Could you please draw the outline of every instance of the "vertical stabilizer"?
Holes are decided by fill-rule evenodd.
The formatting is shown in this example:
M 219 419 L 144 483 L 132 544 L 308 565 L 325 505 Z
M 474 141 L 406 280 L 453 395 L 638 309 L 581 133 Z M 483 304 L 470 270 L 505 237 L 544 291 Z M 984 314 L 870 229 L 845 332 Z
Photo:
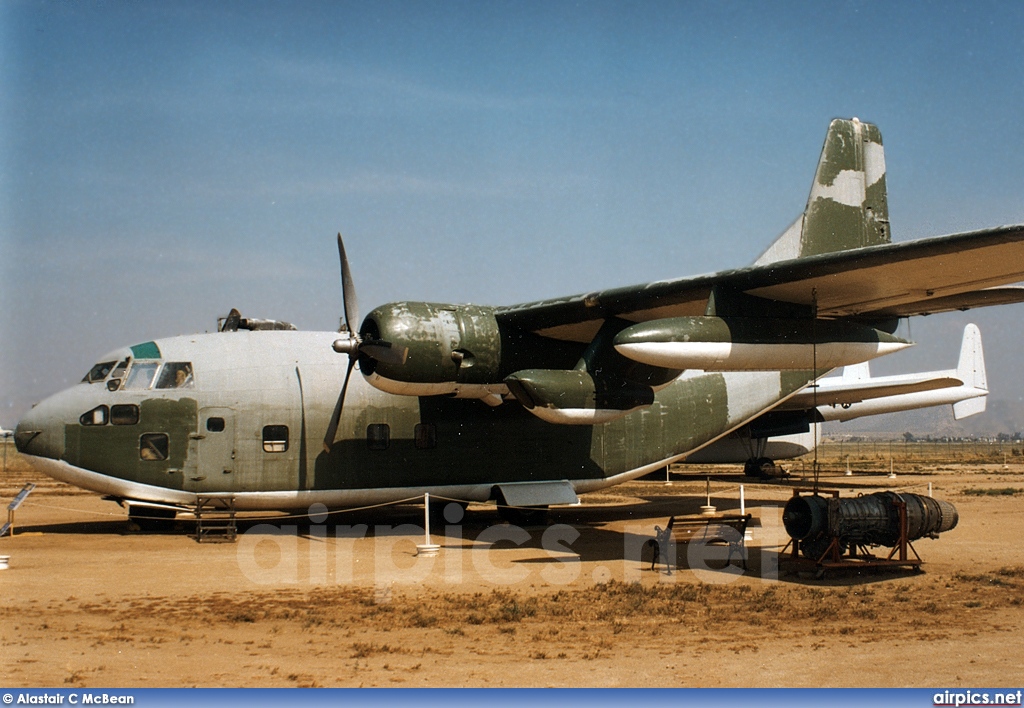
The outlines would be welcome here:
M 841 378 L 845 381 L 862 381 L 871 379 L 869 362 L 863 362 L 858 364 L 845 366 Z
M 981 391 L 988 391 L 987 381 L 980 329 L 975 324 L 969 324 L 965 327 L 957 370 L 957 376 L 963 382 L 964 386 L 972 387 Z M 987 395 L 980 396 L 953 403 L 954 418 L 958 420 L 984 411 L 986 407 Z
M 835 119 L 830 125 L 804 214 L 755 261 L 756 265 L 891 242 L 887 203 L 884 153 L 881 135 L 876 125 L 853 120 Z

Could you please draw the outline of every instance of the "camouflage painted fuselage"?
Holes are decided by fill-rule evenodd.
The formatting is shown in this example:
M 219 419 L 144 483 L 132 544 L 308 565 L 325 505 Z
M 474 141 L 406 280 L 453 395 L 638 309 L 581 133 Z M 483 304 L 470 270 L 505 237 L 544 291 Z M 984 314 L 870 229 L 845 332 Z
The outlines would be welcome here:
M 392 501 L 430 492 L 469 500 L 493 499 L 496 484 L 531 481 L 567 480 L 577 492 L 591 491 L 631 479 L 679 458 L 728 432 L 807 384 L 812 372 L 686 373 L 657 392 L 654 404 L 615 421 L 596 425 L 554 425 L 535 417 L 511 400 L 495 408 L 475 399 L 394 395 L 377 390 L 355 375 L 350 383 L 337 440 L 328 453 L 320 443 L 344 377 L 345 361 L 331 350 L 334 332 L 238 332 L 170 338 L 154 342 L 161 362 L 189 362 L 194 376 L 188 388 L 109 389 L 101 382 L 81 383 L 42 402 L 19 423 L 19 431 L 41 430 L 23 449 L 49 475 L 76 485 L 129 500 L 190 504 L 199 495 L 232 495 L 238 509 L 289 509 L 320 502 L 335 507 Z M 147 455 L 146 440 L 165 439 L 164 460 Z M 138 406 L 137 423 L 119 413 L 121 420 L 109 412 L 129 410 Z M 109 355 L 112 360 L 132 355 L 127 349 Z M 84 415 L 105 405 L 107 412 L 95 417 Z

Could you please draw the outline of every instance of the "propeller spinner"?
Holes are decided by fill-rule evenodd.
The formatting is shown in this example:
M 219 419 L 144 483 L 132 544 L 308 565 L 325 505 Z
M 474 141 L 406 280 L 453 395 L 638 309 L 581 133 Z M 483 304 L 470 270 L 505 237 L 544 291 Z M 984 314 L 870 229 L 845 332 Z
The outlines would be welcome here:
M 352 326 L 359 321 L 358 302 L 354 285 L 341 234 L 337 238 L 341 272 L 341 278 L 345 327 L 348 337 L 340 337 L 333 342 L 332 347 L 336 352 L 348 354 L 349 360 L 342 388 L 331 418 L 324 440 L 324 448 L 328 453 L 335 440 L 351 373 L 360 356 L 395 364 L 404 364 L 408 356 L 408 347 L 398 347 L 387 341 L 365 338 Z

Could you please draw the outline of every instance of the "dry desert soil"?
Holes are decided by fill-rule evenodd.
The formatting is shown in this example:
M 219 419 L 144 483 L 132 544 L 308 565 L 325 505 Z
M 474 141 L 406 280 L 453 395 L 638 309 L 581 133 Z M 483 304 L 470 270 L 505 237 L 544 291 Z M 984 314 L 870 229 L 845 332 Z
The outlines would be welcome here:
M 886 489 L 928 493 L 957 505 L 960 525 L 937 540 L 922 539 L 913 544 L 925 562 L 918 573 L 908 569 L 845 568 L 821 577 L 778 556 L 788 539 L 781 525 L 781 507 L 805 477 L 763 484 L 744 478 L 734 467 L 674 468 L 670 486 L 662 479 L 637 481 L 584 497 L 582 506 L 552 510 L 545 526 L 512 527 L 500 521 L 493 507 L 472 505 L 460 524 L 434 523 L 433 541 L 441 546 L 437 558 L 416 557 L 416 543 L 422 543 L 422 507 L 411 505 L 298 518 L 267 516 L 241 519 L 237 543 L 197 543 L 188 535 L 193 524 L 180 521 L 171 533 L 132 533 L 124 508 L 35 474 L 16 454 L 9 457 L 0 484 L 4 504 L 28 481 L 40 485 L 16 513 L 16 535 L 0 539 L 0 554 L 11 556 L 9 569 L 0 571 L 0 683 L 9 687 L 304 686 L 1020 686 L 1024 683 L 1024 465 L 958 461 L 898 466 L 896 480 L 887 478 L 887 462 L 862 464 L 848 477 L 838 463 L 822 465 L 821 484 L 846 496 Z M 642 544 L 672 514 L 697 514 L 709 476 L 718 512 L 736 512 L 741 483 L 755 523 L 748 545 L 748 568 L 688 562 L 684 549 L 679 571 L 652 570 Z

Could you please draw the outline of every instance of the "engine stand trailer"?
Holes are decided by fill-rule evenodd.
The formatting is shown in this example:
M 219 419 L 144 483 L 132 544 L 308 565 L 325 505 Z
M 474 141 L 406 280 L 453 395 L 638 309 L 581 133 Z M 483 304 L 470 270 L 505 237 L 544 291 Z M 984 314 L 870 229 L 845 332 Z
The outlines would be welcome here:
M 800 556 L 801 542 L 797 539 L 790 539 L 779 555 L 784 556 L 789 548 L 789 562 L 795 565 L 806 567 L 812 566 L 817 569 L 816 578 L 824 578 L 826 570 L 832 569 L 877 568 L 894 568 L 907 567 L 919 571 L 923 561 L 908 538 L 908 526 L 906 504 L 902 499 L 893 503 L 897 511 L 900 534 L 898 542 L 890 548 L 884 559 L 870 552 L 868 546 L 860 544 L 851 544 L 848 550 L 844 553 L 838 537 L 832 537 L 830 542 L 824 553 L 815 560 Z M 794 488 L 793 497 L 801 496 L 801 492 L 811 492 L 815 490 L 804 488 Z M 828 493 L 834 498 L 839 499 L 839 490 L 820 490 Z

